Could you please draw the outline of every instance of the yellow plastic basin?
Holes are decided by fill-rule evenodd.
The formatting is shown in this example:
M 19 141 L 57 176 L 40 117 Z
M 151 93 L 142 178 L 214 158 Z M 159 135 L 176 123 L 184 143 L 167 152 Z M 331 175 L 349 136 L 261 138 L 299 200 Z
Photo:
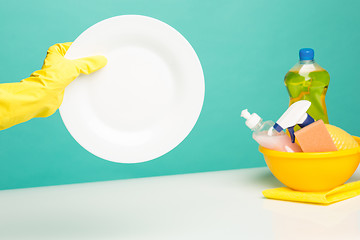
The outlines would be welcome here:
M 311 153 L 292 153 L 275 151 L 260 146 L 259 150 L 264 156 L 266 163 L 270 170 L 277 179 L 290 188 L 301 191 L 308 191 L 312 192 L 327 191 L 345 183 L 353 174 L 359 165 L 360 159 L 360 147 L 350 149 L 331 152 Z M 360 144 L 360 137 L 354 137 L 356 141 Z

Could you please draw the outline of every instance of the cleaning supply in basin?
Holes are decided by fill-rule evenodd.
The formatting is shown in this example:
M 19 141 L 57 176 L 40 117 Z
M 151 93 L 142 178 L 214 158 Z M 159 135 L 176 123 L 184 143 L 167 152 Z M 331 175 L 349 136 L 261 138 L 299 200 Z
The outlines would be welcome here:
M 325 97 L 328 87 L 330 80 L 330 76 L 328 72 L 317 64 L 314 59 L 314 50 L 310 48 L 304 48 L 299 50 L 300 61 L 293 67 L 289 71 L 286 75 L 284 81 L 288 91 L 290 98 L 290 105 L 300 100 L 307 100 L 311 102 L 311 106 L 307 112 L 316 120 L 322 119 L 325 123 L 329 123 L 328 118 L 325 102 Z
M 337 202 L 354 197 L 360 194 L 360 181 L 356 181 L 342 185 L 333 189 L 329 191 L 323 192 L 304 192 L 293 190 L 289 188 L 285 187 L 265 190 L 262 193 L 266 198 L 282 200 L 291 201 L 311 203 L 324 204 L 329 204 Z
M 325 126 L 329 133 L 335 145 L 338 150 L 345 150 L 354 148 L 359 147 L 359 145 L 357 141 L 348 133 L 340 128 L 337 127 L 332 125 L 326 124 L 325 125 Z
M 300 146 L 303 152 L 329 152 L 338 150 L 335 145 L 323 121 L 319 120 L 295 132 L 295 135 Z
M 247 109 L 246 109 L 241 112 L 241 117 L 245 118 L 246 120 L 245 124 L 253 131 L 253 135 L 254 140 L 258 142 L 262 146 L 266 148 L 278 151 L 289 152 L 301 152 L 300 147 L 296 143 L 292 143 L 290 138 L 286 134 L 286 133 L 282 131 L 278 132 L 273 128 L 275 122 L 271 121 L 267 121 L 263 122 L 263 119 L 258 115 L 256 113 L 250 114 Z
M 294 128 L 297 124 L 298 125 L 302 128 L 314 122 L 314 120 L 308 113 L 307 115 L 307 111 L 311 105 L 311 102 L 310 102 L 306 100 L 302 100 L 292 104 L 279 119 L 274 125 L 274 129 L 280 132 L 286 128 L 289 132 L 290 136 L 293 143 L 295 142 Z

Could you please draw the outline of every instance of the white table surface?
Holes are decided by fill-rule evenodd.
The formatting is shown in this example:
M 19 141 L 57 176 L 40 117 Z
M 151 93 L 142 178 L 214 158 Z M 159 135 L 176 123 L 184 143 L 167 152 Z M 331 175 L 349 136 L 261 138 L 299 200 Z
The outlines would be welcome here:
M 167 240 L 178 239 L 195 240 L 262 239 L 306 240 L 313 239 L 340 240 L 360 239 L 360 196 L 328 206 L 314 205 L 264 199 L 261 192 L 264 189 L 282 186 L 271 174 L 267 168 L 248 169 L 191 174 L 126 180 L 23 189 L 0 191 L 0 239 L 8 240 L 17 239 L 64 239 L 68 240 L 95 239 L 105 240 L 110 239 L 133 240 L 147 239 Z M 359 172 L 351 180 L 360 180 Z

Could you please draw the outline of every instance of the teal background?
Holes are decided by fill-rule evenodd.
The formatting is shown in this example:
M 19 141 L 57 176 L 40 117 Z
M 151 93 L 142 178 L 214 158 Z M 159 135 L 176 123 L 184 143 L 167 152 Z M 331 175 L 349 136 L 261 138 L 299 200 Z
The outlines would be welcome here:
M 242 109 L 247 108 L 252 112 L 256 112 L 265 119 L 276 120 L 288 106 L 288 96 L 283 83 L 284 74 L 297 62 L 299 47 L 314 47 L 317 62 L 329 71 L 331 80 L 326 100 L 331 123 L 338 126 L 355 135 L 360 135 L 359 118 L 359 94 L 360 80 L 358 75 L 360 46 L 360 1 L 308 1 L 270 0 L 252 1 L 239 0 L 219 1 L 120 0 L 82 1 L 66 0 L 2 1 L 0 10 L 1 82 L 15 82 L 27 77 L 41 66 L 48 47 L 59 42 L 73 41 L 78 35 L 93 24 L 110 17 L 126 14 L 139 14 L 154 17 L 171 25 L 186 37 L 198 54 L 204 70 L 206 85 L 206 95 L 202 113 L 193 131 L 180 145 L 168 154 L 149 162 L 137 164 L 122 164 L 109 162 L 96 157 L 84 150 L 68 133 L 58 112 L 48 118 L 33 120 L 0 132 L 0 189 L 18 188 L 51 185 L 186 173 L 265 166 L 264 160 L 243 121 L 239 116 Z

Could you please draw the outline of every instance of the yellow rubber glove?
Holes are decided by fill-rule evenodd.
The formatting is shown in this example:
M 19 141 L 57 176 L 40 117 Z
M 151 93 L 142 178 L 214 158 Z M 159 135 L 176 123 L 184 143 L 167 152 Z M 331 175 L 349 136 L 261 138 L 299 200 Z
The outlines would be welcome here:
M 105 57 L 101 56 L 95 56 L 72 60 L 64 58 L 65 53 L 70 48 L 71 43 L 57 44 L 49 48 L 42 69 L 35 72 L 28 78 L 16 83 L 8 83 L 0 84 L 0 130 L 2 130 L 37 117 L 47 117 L 53 114 L 59 108 L 62 103 L 65 87 L 78 77 L 80 73 L 89 74 L 100 69 L 106 65 L 107 61 Z

